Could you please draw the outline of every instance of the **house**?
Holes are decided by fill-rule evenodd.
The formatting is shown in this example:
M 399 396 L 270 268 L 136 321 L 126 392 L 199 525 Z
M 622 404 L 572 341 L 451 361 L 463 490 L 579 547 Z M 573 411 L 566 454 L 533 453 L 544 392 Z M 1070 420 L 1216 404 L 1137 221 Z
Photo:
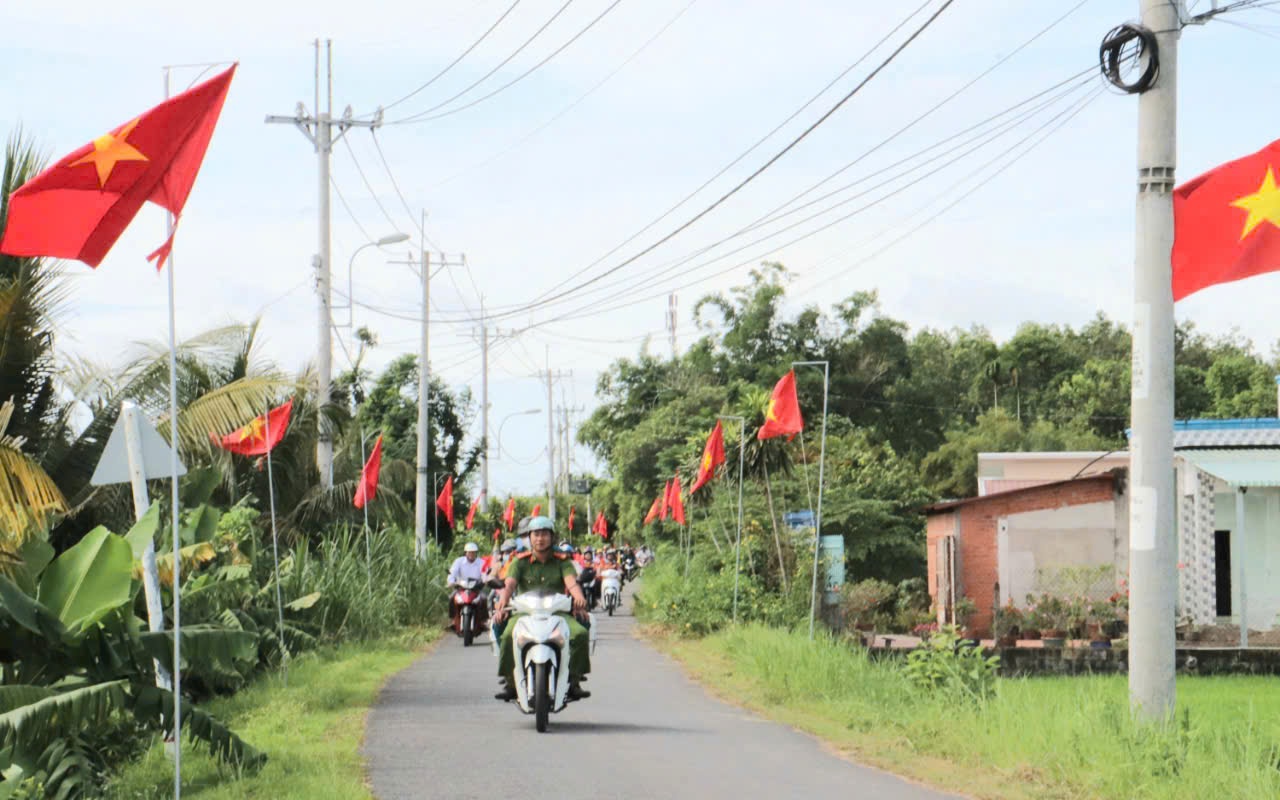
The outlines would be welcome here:
M 1065 567 L 1111 566 L 1115 588 L 1120 586 L 1128 570 L 1128 497 L 1126 491 L 1128 452 L 984 453 L 979 455 L 979 496 L 935 504 L 927 509 L 930 586 L 942 620 L 950 621 L 956 597 L 967 596 L 978 605 L 974 626 L 989 631 L 994 606 L 1011 599 L 1020 605 L 1028 593 L 1047 590 L 1044 577 Z M 1275 628 L 1280 610 L 1280 419 L 1187 420 L 1174 424 L 1176 529 L 1178 541 L 1179 619 L 1200 624 L 1241 623 L 1241 645 L 1247 644 L 1248 631 Z

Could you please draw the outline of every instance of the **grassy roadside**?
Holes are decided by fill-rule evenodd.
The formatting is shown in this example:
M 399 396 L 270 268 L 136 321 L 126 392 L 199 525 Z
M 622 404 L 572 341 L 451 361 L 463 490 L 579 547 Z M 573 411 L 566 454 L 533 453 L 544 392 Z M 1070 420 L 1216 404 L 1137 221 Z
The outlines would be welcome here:
M 1179 678 L 1179 721 L 1166 730 L 1141 730 L 1130 724 L 1127 712 L 1127 686 L 1123 676 L 1003 680 L 996 698 L 982 706 L 927 696 L 907 685 L 898 668 L 868 660 L 862 653 L 828 640 L 810 646 L 806 636 L 750 625 L 699 640 L 673 639 L 651 629 L 647 635 L 716 694 L 810 733 L 858 761 L 971 797 L 998 800 L 1100 798 L 1168 800 L 1213 797 L 1218 800 L 1280 797 L 1280 695 L 1273 677 Z
M 287 688 L 276 674 L 266 677 L 231 697 L 214 701 L 205 707 L 258 749 L 267 753 L 270 759 L 260 773 L 239 777 L 193 746 L 183 747 L 183 796 L 211 800 L 235 798 L 261 798 L 310 800 L 370 798 L 359 749 L 363 739 L 366 712 L 386 679 L 410 664 L 440 632 L 432 630 L 416 630 L 377 641 L 351 644 L 301 655 L 291 666 Z M 139 762 L 126 766 L 108 787 L 107 797 L 134 800 L 172 797 L 173 779 L 172 765 L 157 742 Z

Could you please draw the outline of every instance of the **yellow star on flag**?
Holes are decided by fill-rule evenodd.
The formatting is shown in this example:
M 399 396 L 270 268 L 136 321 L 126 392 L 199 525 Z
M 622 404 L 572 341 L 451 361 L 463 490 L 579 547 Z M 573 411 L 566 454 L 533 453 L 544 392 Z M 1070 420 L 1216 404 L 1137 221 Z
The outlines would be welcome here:
M 704 472 L 709 471 L 712 467 L 712 454 L 709 452 L 704 454 L 702 465 L 702 469 Z
M 1257 227 L 1264 222 L 1268 222 L 1280 229 L 1280 188 L 1278 188 L 1273 170 L 1269 165 L 1261 185 L 1256 192 L 1241 197 L 1230 203 L 1234 207 L 1244 209 L 1248 214 L 1240 239 L 1244 239 Z
M 778 417 L 776 415 L 776 400 L 771 397 L 766 412 L 766 420 L 778 421 Z
M 128 137 L 138 123 L 136 119 L 123 127 L 118 134 L 108 133 L 94 140 L 92 151 L 82 158 L 74 162 L 70 166 L 92 163 L 95 165 L 101 188 L 105 185 L 118 161 L 148 161 L 149 159 L 126 141 Z
M 240 434 L 240 442 L 249 439 L 262 439 L 265 426 L 265 420 L 261 417 L 256 417 L 248 424 L 241 429 Z

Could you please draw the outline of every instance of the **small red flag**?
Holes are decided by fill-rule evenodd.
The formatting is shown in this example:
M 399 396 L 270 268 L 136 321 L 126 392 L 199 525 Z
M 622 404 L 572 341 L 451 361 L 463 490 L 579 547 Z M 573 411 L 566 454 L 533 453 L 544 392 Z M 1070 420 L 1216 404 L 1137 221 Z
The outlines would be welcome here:
M 537 503 L 533 508 L 530 514 L 531 518 L 539 515 L 542 507 L 541 503 Z
M 507 527 L 508 532 L 515 527 L 515 515 L 516 509 L 515 500 L 512 496 L 509 500 L 502 518 Z
M 570 511 L 568 516 L 567 527 L 568 532 L 572 535 L 572 531 L 575 517 L 575 507 L 571 505 Z
M 221 448 L 230 452 L 247 456 L 258 456 L 266 454 L 276 446 L 286 434 L 291 420 L 292 399 L 263 415 L 256 417 L 249 423 L 237 430 L 219 439 L 211 433 L 211 440 Z
M 1219 166 L 1177 187 L 1172 195 L 1175 233 L 1171 256 L 1173 300 L 1177 301 L 1201 289 L 1280 269 L 1280 194 L 1275 171 L 1280 164 L 1280 140 L 1255 153 Z
M 150 201 L 180 217 L 203 160 L 236 67 L 232 68 L 166 101 L 79 148 L 16 190 L 10 197 L 7 226 L 0 244 L 0 251 L 17 256 L 45 256 L 74 259 L 96 268 L 146 201 Z M 162 267 L 172 245 L 171 236 L 149 257 Z
M 703 455 L 696 478 L 690 489 L 691 495 L 713 478 L 717 468 L 725 462 L 725 456 L 722 423 L 718 419 L 704 447 Z
M 502 533 L 501 527 L 496 527 L 493 536 L 493 542 L 496 543 L 500 541 L 501 535 L 501 531 Z
M 664 486 L 662 497 L 662 503 L 660 515 L 660 520 L 665 521 L 668 517 L 671 510 L 671 495 L 672 487 L 669 479 Z
M 774 388 L 765 415 L 765 420 L 757 435 L 758 441 L 782 435 L 793 436 L 804 429 L 796 391 L 794 369 L 782 376 Z
M 477 497 L 470 505 L 465 521 L 465 526 L 467 530 L 472 530 L 474 526 L 474 520 L 479 504 L 479 500 Z
M 672 517 L 678 524 L 682 525 L 686 524 L 686 520 L 683 502 L 681 492 L 681 485 L 678 474 L 673 480 L 671 484 L 671 505 Z
M 450 527 L 454 527 L 453 496 L 453 476 L 449 475 L 436 501 L 436 506 L 444 515 Z
M 663 497 L 659 496 L 654 498 L 654 500 L 644 520 L 645 525 L 649 524 L 659 517 L 661 509 L 662 501 Z
M 597 534 L 603 539 L 608 539 L 609 535 L 607 522 L 602 511 L 599 512 L 593 527 L 593 533 Z
M 376 498 L 382 455 L 382 437 L 380 434 L 363 468 L 361 478 L 354 497 L 354 504 L 356 508 L 362 508 L 370 501 Z

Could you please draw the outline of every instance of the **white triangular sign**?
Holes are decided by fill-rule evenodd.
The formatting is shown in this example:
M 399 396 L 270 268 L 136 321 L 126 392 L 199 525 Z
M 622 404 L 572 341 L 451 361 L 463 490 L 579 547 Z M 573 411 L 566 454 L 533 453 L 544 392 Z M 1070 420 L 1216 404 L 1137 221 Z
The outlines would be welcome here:
M 128 455 L 125 412 L 122 412 L 118 417 L 90 482 L 93 485 L 104 485 L 130 482 L 130 468 Z M 145 479 L 159 479 L 172 477 L 171 456 L 170 446 L 150 424 L 145 421 L 140 412 L 135 411 L 143 462 L 142 468 Z M 179 461 L 177 476 L 186 475 L 186 467 Z

